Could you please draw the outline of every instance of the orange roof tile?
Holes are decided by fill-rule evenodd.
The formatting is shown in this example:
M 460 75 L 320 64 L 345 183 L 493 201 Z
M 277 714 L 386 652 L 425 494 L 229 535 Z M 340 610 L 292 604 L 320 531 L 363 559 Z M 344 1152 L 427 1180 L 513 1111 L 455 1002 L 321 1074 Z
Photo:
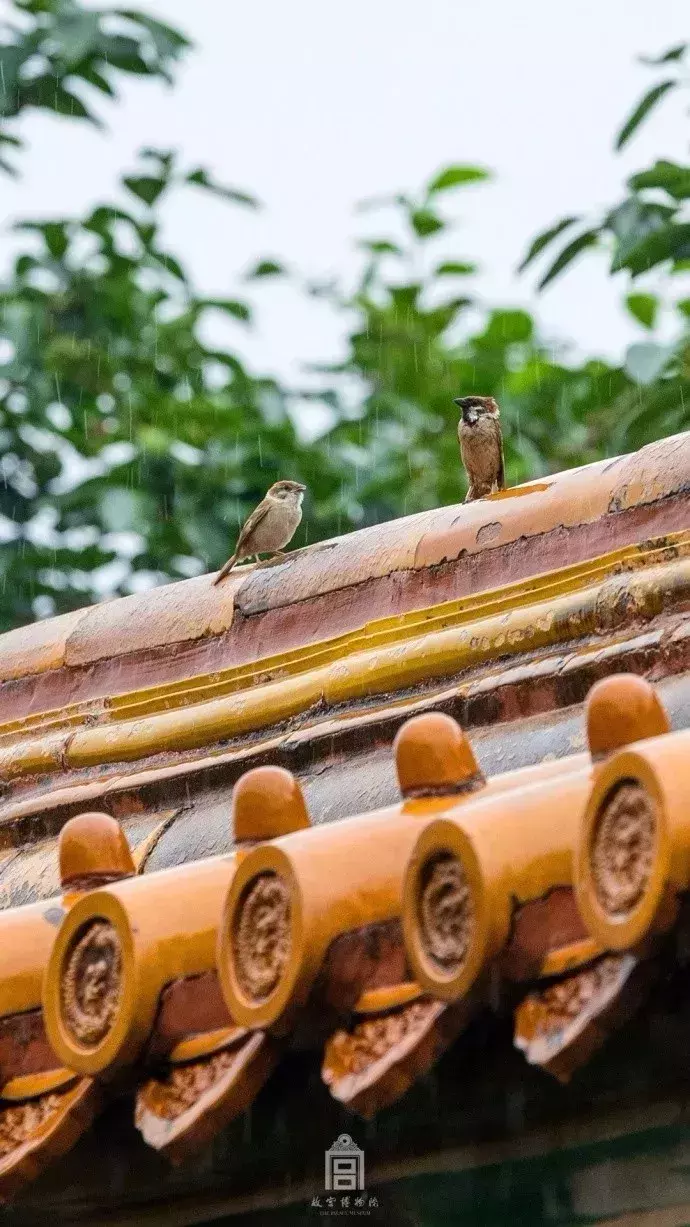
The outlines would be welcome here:
M 369 1117 L 402 1095 L 491 1003 L 514 1017 L 515 1044 L 529 1060 L 566 1081 L 637 1007 L 653 981 L 658 943 L 678 925 L 679 899 L 690 887 L 684 772 L 690 735 L 690 637 L 684 617 L 690 589 L 687 501 L 690 437 L 679 436 L 632 456 L 568 473 L 462 508 L 444 508 L 302 551 L 276 567 L 238 568 L 230 584 L 213 590 L 209 576 L 79 613 L 0 640 L 7 719 L 0 729 L 0 770 L 6 787 L 0 808 L 0 898 L 34 900 L 0 912 L 0 1195 L 9 1195 L 76 1140 L 96 1111 L 123 1090 L 133 1098 L 136 1124 L 147 1145 L 176 1163 L 185 1160 L 252 1102 L 289 1046 L 321 1049 L 322 1080 L 338 1103 Z M 553 559 L 572 546 L 572 562 L 555 569 Z
M 326 1043 L 322 1077 L 336 1098 L 367 1117 L 398 1097 L 464 1029 L 488 997 L 488 971 L 513 983 L 555 974 L 557 985 L 526 996 L 516 1015 L 516 1045 L 563 1080 L 580 1064 L 615 1024 L 639 979 L 638 962 L 606 962 L 606 948 L 625 949 L 673 923 L 675 914 L 659 902 L 686 889 L 690 879 L 681 778 L 690 733 L 661 732 L 668 720 L 648 682 L 616 675 L 592 688 L 586 718 L 593 758 L 582 754 L 482 780 L 466 738 L 448 717 L 431 712 L 406 724 L 395 741 L 398 775 L 407 797 L 390 810 L 320 827 L 304 826 L 306 811 L 295 779 L 270 767 L 252 770 L 236 788 L 235 832 L 253 843 L 260 831 L 268 841 L 231 858 L 213 858 L 86 891 L 64 910 L 58 900 L 54 941 L 35 940 L 34 930 L 52 910 L 36 904 L 0 914 L 18 968 L 37 985 L 43 968 L 42 1010 L 55 1059 L 31 1069 L 7 1066 L 0 1130 L 18 1105 L 34 1104 L 34 1120 L 55 1119 L 61 1151 L 76 1137 L 70 1097 L 73 1085 L 93 1105 L 106 1100 L 112 1077 L 126 1065 L 137 1076 L 136 1122 L 146 1142 L 175 1161 L 183 1161 L 252 1100 L 280 1057 L 280 1038 L 329 1009 L 344 1022 Z M 91 813 L 71 820 L 60 839 L 64 883 L 133 868 L 112 819 Z M 646 873 L 633 899 L 627 860 L 597 860 L 598 816 L 614 791 L 637 780 L 655 800 L 658 831 L 645 842 L 630 804 L 605 817 L 607 838 L 640 858 Z M 598 923 L 589 937 L 571 902 L 603 889 L 597 871 L 620 912 L 622 897 L 636 924 L 610 931 Z M 0 1163 L 0 1189 L 12 1190 L 25 1180 L 24 1145 L 45 1162 L 53 1153 L 38 1125 L 25 1131 Z M 37 987 L 12 995 L 7 977 L 0 1005 L 0 1033 L 19 1012 L 38 1005 Z M 569 1027 L 551 1037 L 561 1002 L 568 1002 Z M 209 1013 L 215 975 L 224 989 Z M 294 831 L 281 835 L 280 808 Z M 607 729 L 607 756 L 601 758 L 603 728 Z M 94 1076 L 103 1088 L 90 1094 Z
M 0 637 L 0 717 L 5 699 L 8 717 L 59 708 L 67 702 L 94 700 L 142 686 L 203 674 L 346 633 L 375 618 L 388 617 L 435 602 L 457 598 L 521 580 L 562 565 L 565 556 L 574 564 L 596 557 L 606 551 L 686 527 L 690 436 L 680 435 L 648 446 L 635 454 L 573 470 L 469 504 L 447 507 L 379 525 L 290 554 L 278 565 L 239 567 L 225 584 L 214 588 L 211 576 L 203 576 L 97 606 Z

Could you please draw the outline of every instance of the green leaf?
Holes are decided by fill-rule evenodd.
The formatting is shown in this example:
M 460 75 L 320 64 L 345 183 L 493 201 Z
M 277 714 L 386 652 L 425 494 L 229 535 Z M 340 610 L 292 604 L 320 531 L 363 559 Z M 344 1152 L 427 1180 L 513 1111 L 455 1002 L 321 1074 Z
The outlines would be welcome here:
M 666 191 L 668 195 L 677 200 L 690 198 L 690 167 L 683 166 L 666 160 L 658 160 L 650 169 L 633 175 L 628 181 L 629 187 L 634 191 L 640 191 L 646 189 L 658 189 Z
M 418 301 L 422 286 L 417 283 L 403 285 L 395 285 L 391 286 L 389 291 L 391 299 L 396 309 L 399 314 L 408 314 L 417 309 Z
M 244 322 L 249 322 L 251 319 L 251 311 L 248 305 L 237 300 L 221 298 L 205 298 L 198 301 L 198 307 L 201 309 L 218 309 Z
M 137 50 L 129 52 L 122 50 L 114 52 L 105 52 L 105 58 L 109 65 L 123 72 L 141 76 L 154 76 L 155 72 Z M 161 73 L 167 79 L 167 74 Z
M 640 56 L 640 62 L 650 66 L 658 66 L 663 64 L 680 60 L 684 55 L 687 48 L 687 44 L 683 43 L 675 46 L 657 57 L 652 57 Z
M 375 254 L 383 255 L 388 254 L 402 256 L 403 252 L 400 246 L 388 240 L 362 240 L 358 245 L 363 249 Z
M 79 73 L 80 78 L 90 84 L 101 92 L 113 98 L 116 96 L 116 92 L 110 82 L 101 72 L 91 65 L 80 66 Z
M 43 76 L 33 80 L 24 92 L 23 103 L 27 106 L 32 106 L 72 118 L 84 119 L 98 127 L 102 126 L 100 122 L 87 108 L 79 97 L 67 90 L 61 82 L 52 76 Z
M 85 228 L 104 237 L 110 234 L 110 227 L 113 222 L 121 220 L 136 226 L 135 219 L 128 213 L 122 209 L 105 206 L 97 206 L 89 216 L 82 223 Z
M 626 305 L 631 315 L 647 329 L 653 329 L 658 311 L 658 299 L 652 294 L 629 294 L 626 299 Z
M 10 146 L 16 149 L 22 149 L 22 141 L 16 136 L 0 131 L 0 145 Z M 3 157 L 0 157 L 0 168 L 13 177 L 18 176 L 18 169 Z
M 670 356 L 669 348 L 650 342 L 643 342 L 630 346 L 626 354 L 625 369 L 629 376 L 637 383 L 644 385 L 652 384 L 659 377 L 666 365 Z
M 67 224 L 63 222 L 43 222 L 21 221 L 14 224 L 13 229 L 20 231 L 28 231 L 40 234 L 44 241 L 48 251 L 54 259 L 61 259 L 64 255 L 68 246 Z
M 259 208 L 260 204 L 257 198 L 244 192 L 215 183 L 204 169 L 200 167 L 188 174 L 185 178 L 186 182 L 199 186 L 214 194 L 238 204 L 255 209 Z
M 625 200 L 608 214 L 603 225 L 611 230 L 617 240 L 610 270 L 615 273 L 625 267 L 630 267 L 630 259 L 652 235 L 664 229 L 675 214 L 675 207 L 645 201 L 639 197 L 634 196 Z
M 67 251 L 69 241 L 67 231 L 67 226 L 63 223 L 45 223 L 42 229 L 47 247 L 51 255 L 57 260 L 62 259 Z
M 518 268 L 518 273 L 522 273 L 549 244 L 565 230 L 580 220 L 578 216 L 571 216 L 563 219 L 537 236 L 533 241 L 526 255 Z
M 489 172 L 483 168 L 466 165 L 451 165 L 439 172 L 428 185 L 427 192 L 429 196 L 460 186 L 488 180 L 491 176 Z
M 477 272 L 477 265 L 472 263 L 462 262 L 447 261 L 440 264 L 434 269 L 433 276 L 462 276 L 471 275 Z
M 149 176 L 126 176 L 122 181 L 129 191 L 150 206 L 152 206 L 167 186 L 166 180 Z
M 534 329 L 533 321 L 527 312 L 520 310 L 499 310 L 491 313 L 488 325 L 482 339 L 489 344 L 503 346 L 525 342 L 531 339 Z
M 564 248 L 539 283 L 538 288 L 541 291 L 551 282 L 578 256 L 585 250 L 598 244 L 599 238 L 598 230 L 590 230 L 581 234 Z
M 18 109 L 18 84 L 19 74 L 24 64 L 31 54 L 32 49 L 24 44 L 0 46 L 0 113 L 5 117 L 16 114 Z
M 177 259 L 170 254 L 151 250 L 150 255 L 169 272 L 183 283 L 187 283 L 187 277 L 183 268 Z
M 258 262 L 246 275 L 245 279 L 250 280 L 278 276 L 282 276 L 286 274 L 286 270 L 284 265 L 274 260 L 266 259 Z
M 76 12 L 58 16 L 51 32 L 51 41 L 55 46 L 55 53 L 68 66 L 74 65 L 87 56 L 89 52 L 97 46 L 100 38 L 99 24 L 101 15 L 96 12 Z
M 15 272 L 18 277 L 22 277 L 35 268 L 39 267 L 40 263 L 35 257 L 28 254 L 22 254 L 17 259 L 15 263 Z
M 429 210 L 423 209 L 418 209 L 413 211 L 410 218 L 413 229 L 420 238 L 427 238 L 437 233 L 441 230 L 445 228 L 445 223 Z
M 118 10 L 118 14 L 145 28 L 151 36 L 161 54 L 172 55 L 192 46 L 192 44 L 188 38 L 175 29 L 145 14 L 130 10 Z
M 627 120 L 619 132 L 615 142 L 615 148 L 620 151 L 636 130 L 663 96 L 678 83 L 673 80 L 667 80 L 655 86 L 646 94 Z
M 174 150 L 163 150 L 152 147 L 145 147 L 138 150 L 138 155 L 141 160 L 148 161 L 154 161 L 157 165 L 159 176 L 169 180 L 174 164 L 176 155 Z
M 628 269 L 635 278 L 667 260 L 679 261 L 690 258 L 690 223 L 683 224 L 670 224 L 659 229 L 633 248 L 620 266 Z
M 676 307 L 685 317 L 690 318 L 690 298 L 685 298 L 687 299 L 680 300 L 676 303 Z

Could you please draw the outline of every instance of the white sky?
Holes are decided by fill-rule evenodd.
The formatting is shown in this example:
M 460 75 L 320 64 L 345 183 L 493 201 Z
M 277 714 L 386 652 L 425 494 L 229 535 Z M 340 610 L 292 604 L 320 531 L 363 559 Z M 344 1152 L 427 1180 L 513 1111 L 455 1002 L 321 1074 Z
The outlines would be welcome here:
M 182 255 L 204 292 L 235 294 L 238 272 L 262 254 L 280 257 L 311 277 L 353 273 L 357 264 L 352 238 L 373 229 L 374 219 L 353 216 L 353 204 L 369 195 L 418 187 L 443 164 L 474 161 L 495 170 L 496 182 L 445 198 L 460 224 L 442 254 L 479 261 L 484 270 L 475 287 L 487 303 L 532 303 L 528 280 L 516 279 L 514 269 L 533 234 L 566 213 L 595 211 L 617 199 L 624 177 L 656 156 L 683 156 L 687 145 L 685 102 L 668 100 L 623 156 L 612 153 L 612 135 L 654 76 L 634 59 L 640 53 L 653 54 L 690 35 L 687 0 L 573 0 L 566 6 L 547 0 L 425 0 L 330 0 L 250 0 L 141 0 L 141 7 L 187 32 L 196 44 L 173 90 L 128 78 L 119 106 L 97 103 L 110 128 L 108 134 L 39 114 L 23 122 L 29 145 L 19 183 L 1 182 L 3 217 L 64 215 L 107 197 L 120 169 L 128 167 L 139 145 L 177 146 L 190 164 L 204 163 L 219 180 L 257 193 L 267 207 L 258 215 L 225 206 L 189 188 L 165 208 L 168 247 Z M 337 357 L 344 326 L 325 309 L 274 283 L 256 287 L 257 327 L 253 334 L 238 333 L 238 347 L 254 368 L 294 377 L 303 362 Z M 539 299 L 537 312 L 547 336 L 573 338 L 586 352 L 616 355 L 641 331 L 619 308 L 625 284 L 607 280 L 602 264 L 590 258 Z M 0 262 L 5 263 L 13 239 L 0 234 Z

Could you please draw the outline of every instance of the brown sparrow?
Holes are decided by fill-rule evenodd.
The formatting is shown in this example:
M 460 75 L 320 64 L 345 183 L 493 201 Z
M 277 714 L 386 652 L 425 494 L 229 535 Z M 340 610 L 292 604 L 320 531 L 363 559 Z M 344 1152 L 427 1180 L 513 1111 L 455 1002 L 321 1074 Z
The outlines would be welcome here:
M 465 501 L 473 501 L 505 488 L 503 447 L 498 405 L 494 397 L 468 396 L 454 399 L 454 403 L 462 409 L 462 415 L 458 425 L 458 435 L 461 457 L 469 479 L 469 487 Z
M 302 519 L 302 502 L 306 486 L 292 480 L 280 480 L 272 485 L 262 501 L 246 520 L 239 534 L 235 552 L 215 578 L 214 585 L 220 583 L 239 561 L 253 557 L 258 558 L 260 554 L 282 555 L 283 549 L 291 540 Z

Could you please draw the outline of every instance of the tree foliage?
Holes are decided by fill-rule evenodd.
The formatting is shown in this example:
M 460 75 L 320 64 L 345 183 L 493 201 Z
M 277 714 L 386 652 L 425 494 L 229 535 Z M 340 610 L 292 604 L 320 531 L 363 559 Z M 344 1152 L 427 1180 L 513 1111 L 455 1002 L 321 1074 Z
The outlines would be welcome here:
M 671 272 L 686 271 L 690 257 L 690 223 L 686 203 L 690 197 L 690 165 L 663 159 L 628 178 L 626 196 L 592 223 L 577 217 L 566 217 L 551 227 L 533 242 L 520 269 L 525 268 L 568 231 L 567 242 L 541 279 L 540 288 L 544 288 L 587 248 L 595 246 L 603 248 L 609 254 L 611 274 L 626 271 L 633 279 L 663 265 Z M 688 46 L 682 43 L 654 59 L 644 58 L 643 63 L 663 69 L 664 79 L 647 91 L 623 125 L 616 140 L 616 150 L 624 147 L 667 94 L 684 87 L 688 60 Z M 581 231 L 573 238 L 573 227 Z M 667 76 L 672 67 L 675 75 Z
M 211 191 L 231 208 L 259 208 L 246 191 L 220 184 L 204 167 L 182 167 L 174 151 L 147 149 L 122 177 L 113 199 L 79 216 L 18 222 L 23 247 L 0 287 L 0 575 L 0 628 L 219 565 L 230 552 L 238 524 L 279 475 L 305 480 L 311 494 L 297 544 L 461 498 L 466 488 L 458 456 L 454 396 L 473 391 L 496 395 L 501 402 L 510 483 L 630 449 L 687 425 L 689 300 L 676 301 L 677 336 L 662 345 L 656 337 L 661 301 L 642 281 L 648 267 L 662 274 L 665 297 L 673 297 L 674 276 L 687 266 L 689 166 L 661 160 L 630 178 L 624 199 L 596 220 L 565 217 L 532 241 L 522 268 L 546 260 L 542 286 L 555 279 L 585 249 L 606 249 L 641 337 L 620 366 L 596 360 L 577 362 L 543 344 L 527 311 L 486 306 L 477 293 L 478 269 L 464 251 L 447 255 L 458 192 L 490 189 L 486 169 L 457 163 L 441 168 L 417 196 L 403 193 L 364 204 L 369 237 L 359 242 L 360 272 L 354 287 L 310 286 L 326 310 L 342 311 L 348 332 L 342 362 L 319 368 L 307 391 L 249 371 L 243 362 L 241 334 L 253 322 L 252 283 L 288 274 L 278 259 L 259 259 L 235 295 L 213 300 L 199 294 L 179 257 L 161 243 L 159 209 L 171 192 Z M 168 79 L 188 44 L 182 35 L 138 12 L 85 10 L 76 0 L 15 0 L 16 17 L 0 50 L 4 89 L 0 140 L 21 167 L 20 120 L 29 109 L 46 106 L 69 118 L 94 121 L 93 90 L 113 97 L 122 72 Z M 625 144 L 681 78 L 684 49 L 674 48 L 655 64 L 662 77 L 622 127 L 617 144 Z M 214 314 L 232 322 L 237 340 L 232 349 L 209 344 L 207 322 Z M 58 91 L 52 106 L 45 84 L 48 77 Z
M 161 247 L 156 208 L 165 193 L 193 184 L 225 195 L 227 191 L 194 173 L 178 171 L 173 153 L 148 150 L 134 173 L 122 179 L 124 203 L 100 205 L 82 218 L 19 223 L 34 242 L 16 260 L 11 281 L 0 293 L 0 311 L 6 340 L 0 394 L 3 450 L 0 507 L 6 541 L 1 556 L 8 621 L 30 617 L 33 611 L 79 605 L 100 591 L 116 591 L 195 572 L 226 555 L 230 535 L 287 454 L 299 468 L 302 451 L 287 413 L 285 395 L 274 380 L 251 378 L 237 356 L 204 343 L 204 318 L 218 312 L 244 328 L 251 320 L 251 306 L 240 297 L 207 299 L 196 294 L 178 258 Z
M 101 122 L 94 103 L 99 93 L 115 100 L 117 96 L 116 81 L 123 74 L 157 77 L 172 83 L 172 72 L 176 61 L 189 45 L 188 40 L 179 32 L 145 14 L 123 9 L 87 9 L 76 0 L 13 0 L 13 20 L 5 23 L 0 44 L 0 145 L 6 153 L 23 148 L 12 121 L 27 111 L 40 109 L 100 126 Z M 5 157 L 0 158 L 0 168 L 14 174 L 17 167 Z

